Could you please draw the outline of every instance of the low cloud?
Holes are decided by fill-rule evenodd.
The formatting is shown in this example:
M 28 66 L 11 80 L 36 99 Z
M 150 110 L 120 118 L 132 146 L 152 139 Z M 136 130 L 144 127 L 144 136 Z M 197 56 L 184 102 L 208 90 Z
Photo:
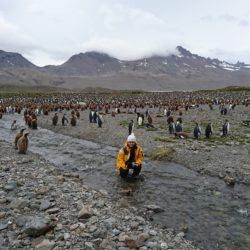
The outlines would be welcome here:
M 79 51 L 85 52 L 88 51 L 96 51 L 106 53 L 112 56 L 122 60 L 133 60 L 158 54 L 163 55 L 167 55 L 175 52 L 176 42 L 171 44 L 163 41 L 159 42 L 155 41 L 155 43 L 146 43 L 148 42 L 143 43 L 139 42 L 133 43 L 125 42 L 124 40 L 105 38 L 96 38 L 84 43 L 79 47 Z
M 248 21 L 245 19 L 240 18 L 236 16 L 228 14 L 222 14 L 224 15 L 216 16 L 204 16 L 200 18 L 202 21 L 207 22 L 224 22 L 229 23 L 236 24 L 240 26 L 249 26 L 249 21 Z
M 237 63 L 238 61 L 243 62 L 249 62 L 250 52 L 248 49 L 242 49 L 228 50 L 221 48 L 218 48 L 214 49 L 208 50 L 207 54 L 212 55 L 213 55 L 214 58 L 218 58 L 221 60 L 223 60 L 232 63 Z
M 45 0 L 41 1 L 27 0 L 9 0 L 0 2 L 0 49 L 13 52 L 18 52 L 22 54 L 35 64 L 41 66 L 47 64 L 60 64 L 69 59 L 72 55 L 88 51 L 96 51 L 103 52 L 122 60 L 132 60 L 154 55 L 167 55 L 175 52 L 176 46 L 181 45 L 195 52 L 206 52 L 210 48 L 223 47 L 228 50 L 236 45 L 240 47 L 249 48 L 250 37 L 245 30 L 250 23 L 247 13 L 241 15 L 236 11 L 223 14 L 224 7 L 213 5 L 216 11 L 204 10 L 204 5 L 199 11 L 192 13 L 186 10 L 180 10 L 176 2 L 170 4 L 162 0 L 157 6 L 150 1 L 143 2 L 139 1 L 95 0 L 74 0 L 70 2 L 66 0 Z M 202 22 L 196 22 L 200 15 Z
M 220 20 L 228 22 L 238 22 L 238 18 L 232 15 L 226 14 L 220 16 L 219 15 L 218 20 Z
M 249 26 L 249 22 L 246 20 L 240 20 L 239 23 L 240 26 Z

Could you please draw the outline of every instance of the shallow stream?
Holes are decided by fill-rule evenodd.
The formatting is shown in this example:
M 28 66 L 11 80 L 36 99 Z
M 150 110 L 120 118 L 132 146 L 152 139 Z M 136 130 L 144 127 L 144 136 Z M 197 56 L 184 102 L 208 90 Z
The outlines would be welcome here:
M 181 225 L 187 225 L 188 227 L 186 238 L 195 242 L 195 244 L 206 249 L 250 249 L 250 187 L 244 185 L 236 184 L 234 188 L 227 187 L 223 181 L 214 177 L 201 175 L 180 165 L 166 162 L 155 162 L 145 159 L 141 178 L 134 182 L 126 182 L 122 180 L 116 175 L 115 167 L 116 155 L 119 149 L 55 133 L 46 129 L 38 128 L 38 130 L 29 130 L 29 151 L 40 155 L 63 170 L 71 171 L 79 174 L 86 184 L 95 189 L 105 189 L 112 195 L 114 202 L 121 198 L 139 209 L 147 205 L 156 205 L 164 209 L 164 212 L 155 214 L 153 217 L 154 222 L 179 231 Z M 0 122 L 0 139 L 13 143 L 16 132 L 10 130 L 11 123 L 15 118 L 20 126 L 24 126 L 23 115 L 4 115 Z M 128 188 L 132 190 L 130 196 L 122 195 L 120 191 Z

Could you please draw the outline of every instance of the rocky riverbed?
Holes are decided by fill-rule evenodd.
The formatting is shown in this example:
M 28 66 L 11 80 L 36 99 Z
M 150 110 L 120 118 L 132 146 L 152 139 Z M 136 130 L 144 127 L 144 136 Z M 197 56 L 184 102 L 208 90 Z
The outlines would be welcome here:
M 242 105 L 236 106 L 234 110 L 229 110 L 228 115 L 220 115 L 219 106 L 215 106 L 211 111 L 207 105 L 203 105 L 198 108 L 189 109 L 188 111 L 182 110 L 183 127 L 183 131 L 189 133 L 189 139 L 176 139 L 173 135 L 169 135 L 167 126 L 166 117 L 163 116 L 163 110 L 153 109 L 148 110 L 153 119 L 154 128 L 140 127 L 136 125 L 136 114 L 128 114 L 125 109 L 114 117 L 109 114 L 103 114 L 104 122 L 102 128 L 98 128 L 96 124 L 89 123 L 89 110 L 80 111 L 80 117 L 77 121 L 76 127 L 66 126 L 61 126 L 60 119 L 62 115 L 59 112 L 59 122 L 57 126 L 53 126 L 51 119 L 55 112 L 51 112 L 48 116 L 43 116 L 39 117 L 38 122 L 39 126 L 55 131 L 55 132 L 103 144 L 110 145 L 120 148 L 126 140 L 128 133 L 128 123 L 133 119 L 135 123 L 134 132 L 140 145 L 141 145 L 146 156 L 151 156 L 153 153 L 165 148 L 172 148 L 174 153 L 166 159 L 170 159 L 202 174 L 224 178 L 233 178 L 236 183 L 239 182 L 250 185 L 250 164 L 249 160 L 250 150 L 250 127 L 242 124 L 242 120 L 250 120 L 250 108 Z M 198 140 L 194 140 L 192 132 L 196 121 L 200 124 L 202 131 L 202 137 Z M 214 133 L 211 139 L 205 139 L 204 133 L 207 122 L 212 122 Z M 225 119 L 228 119 L 230 126 L 230 131 L 228 137 L 221 137 L 221 130 Z M 176 120 L 179 116 L 179 110 L 171 113 Z M 145 113 L 145 109 L 138 109 L 137 112 Z M 61 111 L 64 113 L 70 118 L 70 112 Z
M 184 239 L 185 233 L 185 226 L 182 232 L 178 232 L 155 225 L 150 221 L 152 214 L 160 212 L 160 208 L 153 204 L 140 210 L 127 204 L 126 200 L 129 190 L 121 190 L 124 199 L 119 199 L 115 205 L 106 190 L 91 190 L 76 173 L 60 170 L 39 156 L 30 152 L 25 155 L 20 155 L 13 149 L 13 145 L 0 141 L 0 176 L 1 180 L 0 187 L 0 249 L 117 249 L 121 250 L 130 249 L 197 249 L 192 243 Z

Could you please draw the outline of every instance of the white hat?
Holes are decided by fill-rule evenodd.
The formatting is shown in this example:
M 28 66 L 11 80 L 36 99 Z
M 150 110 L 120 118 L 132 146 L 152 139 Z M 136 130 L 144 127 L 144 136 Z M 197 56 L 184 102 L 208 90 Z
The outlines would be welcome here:
M 132 133 L 128 136 L 127 141 L 128 142 L 136 142 L 136 138 L 134 134 L 135 133 Z

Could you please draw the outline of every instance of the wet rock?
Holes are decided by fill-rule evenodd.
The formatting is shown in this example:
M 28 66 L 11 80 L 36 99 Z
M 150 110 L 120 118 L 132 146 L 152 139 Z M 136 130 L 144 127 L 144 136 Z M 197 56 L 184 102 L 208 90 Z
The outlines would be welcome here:
M 138 222 L 132 221 L 134 222 L 131 222 L 130 226 L 133 230 L 134 229 L 138 228 L 139 224 Z
M 55 228 L 54 230 L 58 230 L 59 231 L 63 229 L 63 225 L 60 223 L 58 223 Z
M 227 168 L 226 171 L 226 173 L 231 174 L 235 172 L 236 171 L 232 168 Z
M 232 186 L 233 187 L 234 186 L 236 182 L 235 178 L 228 176 L 226 176 L 224 177 L 224 181 L 228 186 Z
M 137 249 L 139 247 L 138 244 L 137 239 L 133 237 L 129 238 L 126 238 L 125 241 L 126 246 L 130 248 L 131 249 Z
M 19 227 L 23 227 L 27 222 L 28 221 L 32 220 L 32 217 L 31 216 L 22 215 L 18 216 L 15 220 L 15 222 Z
M 221 194 L 221 192 L 217 191 L 213 191 L 213 195 L 218 196 L 222 195 Z
M 8 166 L 6 166 L 2 169 L 6 172 L 10 171 L 10 167 Z
M 97 248 L 95 248 L 93 243 L 91 242 L 85 242 L 85 248 L 83 249 L 90 250 L 94 250 Z
M 54 245 L 55 245 L 55 242 L 53 241 L 49 241 L 48 239 L 44 239 L 42 242 L 35 246 L 35 250 L 49 250 L 53 249 Z
M 64 233 L 64 240 L 68 241 L 66 240 L 70 239 L 71 235 L 68 233 Z
M 96 207 L 99 208 L 103 208 L 105 205 L 105 201 L 103 200 L 101 200 L 97 202 Z
M 185 235 L 185 233 L 183 232 L 181 232 L 177 234 L 176 237 L 179 238 L 183 238 Z
M 8 223 L 4 224 L 0 224 L 0 231 L 1 231 L 8 228 Z
M 41 204 L 39 209 L 42 211 L 46 210 L 47 209 L 51 206 L 51 204 L 49 200 L 43 200 L 42 199 Z
M 160 244 L 162 250 L 163 249 L 168 249 L 169 248 L 167 243 L 165 242 L 163 242 Z
M 28 206 L 29 203 L 28 200 L 19 198 L 17 199 L 15 199 L 12 201 L 11 202 L 9 205 L 9 208 L 14 209 L 21 209 L 27 206 Z
M 54 208 L 48 209 L 46 212 L 49 214 L 55 214 L 59 212 L 60 210 L 61 209 L 56 207 Z
M 150 238 L 149 234 L 147 233 L 141 233 L 140 235 L 139 233 L 138 239 L 140 242 L 144 242 Z
M 147 247 L 154 249 L 156 248 L 158 244 L 157 243 L 157 242 L 156 242 L 151 241 L 147 242 Z
M 93 225 L 91 225 L 89 229 L 89 232 L 92 233 L 96 231 L 97 229 L 97 227 Z
M 6 183 L 8 184 L 4 186 L 4 190 L 9 191 L 11 191 L 17 188 L 17 182 L 13 181 L 13 182 Z
M 100 248 L 103 249 L 111 249 L 109 250 L 114 249 L 115 245 L 115 242 L 113 240 L 109 239 L 106 239 L 102 240 L 102 241 L 100 245 Z
M 37 195 L 43 195 L 47 193 L 48 193 L 49 189 L 49 187 L 43 187 L 41 188 L 36 191 Z
M 148 210 L 150 210 L 154 212 L 154 213 L 158 213 L 165 212 L 163 211 L 165 210 L 160 207 L 156 205 L 147 205 L 144 207 Z
M 32 249 L 33 248 L 39 244 L 44 240 L 44 237 L 38 237 L 34 239 L 33 238 L 31 245 Z
M 138 249 L 140 250 L 147 250 L 149 249 L 145 246 L 143 246 Z
M 219 171 L 218 177 L 221 179 L 223 179 L 225 176 L 225 174 L 224 174 L 220 172 Z
M 56 234 L 54 239 L 55 239 L 56 242 L 61 241 L 65 240 L 64 239 L 64 235 L 62 234 L 58 234 L 60 235 Z
M 249 213 L 247 209 L 238 209 L 237 212 L 244 216 L 248 216 Z
M 21 162 L 21 164 L 25 164 L 35 161 L 31 158 L 23 158 Z
M 4 218 L 6 214 L 6 212 L 0 212 L 0 219 Z
M 1 198 L 0 200 L 0 204 L 5 204 L 7 201 L 7 199 L 5 198 Z
M 119 236 L 119 241 L 121 242 L 123 242 L 128 238 L 130 237 L 124 232 L 122 232 Z
M 115 218 L 111 217 L 109 218 L 104 221 L 107 228 L 112 228 L 117 222 L 117 220 Z
M 189 232 L 188 231 L 188 225 L 186 224 L 181 224 L 180 226 L 180 230 L 185 233 Z
M 118 235 L 122 232 L 121 231 L 115 228 L 115 229 L 112 230 L 113 235 L 117 236 Z
M 60 176 L 57 176 L 57 180 L 61 182 L 64 182 L 65 180 L 65 179 L 62 175 L 58 175 Z
M 155 236 L 157 235 L 157 232 L 154 230 L 150 230 L 149 233 L 150 235 Z
M 74 224 L 70 226 L 70 230 L 72 231 L 76 230 L 79 226 L 79 224 Z
M 41 235 L 43 235 L 47 232 L 51 230 L 54 226 L 51 222 L 50 219 L 43 217 L 35 217 L 28 221 L 27 222 L 24 229 L 24 233 L 28 234 L 28 235 L 33 237 L 37 237 Z
M 78 215 L 78 219 L 86 219 L 90 218 L 93 214 L 93 212 L 92 208 L 88 207 L 83 207 L 79 213 Z
M 125 195 L 130 196 L 132 193 L 132 189 L 126 188 L 128 189 L 123 189 L 118 192 L 122 195 Z
M 64 173 L 63 176 L 66 177 L 79 178 L 79 174 L 75 173 Z
M 99 194 L 101 194 L 105 197 L 109 196 L 108 195 L 108 192 L 106 190 L 102 189 L 98 191 L 101 193 Z

